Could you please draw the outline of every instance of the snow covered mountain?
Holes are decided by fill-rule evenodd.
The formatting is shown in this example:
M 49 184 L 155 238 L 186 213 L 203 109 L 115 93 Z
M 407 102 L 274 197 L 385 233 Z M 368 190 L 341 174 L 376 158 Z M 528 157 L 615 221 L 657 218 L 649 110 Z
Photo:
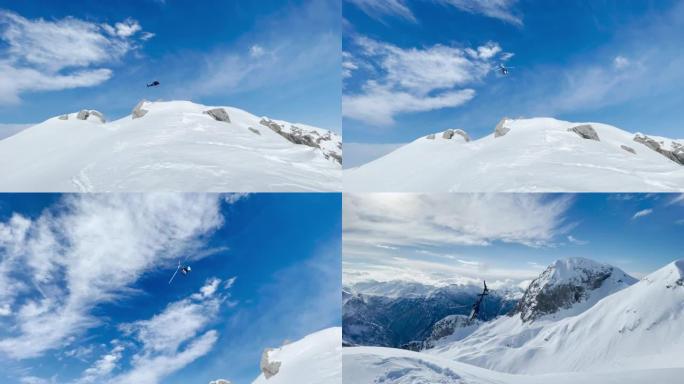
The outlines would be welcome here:
M 143 101 L 136 106 L 131 115 L 112 122 L 105 122 L 105 117 L 97 111 L 85 110 L 52 118 L 0 141 L 0 191 L 104 192 L 137 191 L 341 191 L 341 137 L 333 132 L 301 124 L 293 124 L 264 117 L 258 117 L 237 108 L 204 106 L 186 101 L 150 102 Z
M 451 285 L 438 287 L 412 282 L 392 281 L 386 282 L 368 281 L 357 283 L 343 290 L 343 337 L 346 345 L 361 345 L 399 347 L 409 348 L 408 343 L 419 344 L 431 337 L 434 325 L 450 315 L 468 315 L 482 287 L 471 285 Z M 492 291 L 481 311 L 482 319 L 490 319 L 509 312 L 516 306 L 519 296 L 512 295 L 510 290 L 503 290 Z
M 328 384 L 340 384 L 342 379 L 341 342 L 341 328 L 336 327 L 320 331 L 307 336 L 302 339 L 284 346 L 280 348 L 266 351 L 261 363 L 262 373 L 252 384 L 296 384 L 305 383 Z
M 532 281 L 522 298 L 519 302 L 515 312 L 520 314 L 521 321 L 530 322 L 543 317 L 557 319 L 580 313 L 594 305 L 599 300 L 611 294 L 627 287 L 638 281 L 616 267 L 582 258 L 568 258 L 558 260 L 551 265 L 536 279 Z
M 463 132 L 448 130 L 420 138 L 372 162 L 344 171 L 345 191 L 358 192 L 530 192 L 544 191 L 561 192 L 606 191 L 684 191 L 684 140 L 673 140 L 661 137 L 630 133 L 612 126 L 598 123 L 574 123 L 548 118 L 528 119 L 503 119 L 490 135 L 473 141 Z
M 684 372 L 684 282 L 684 259 L 672 263 L 631 285 L 625 280 L 619 284 L 623 272 L 613 267 L 611 275 L 602 280 L 601 286 L 592 290 L 583 301 L 570 305 L 570 311 L 563 309 L 565 316 L 550 316 L 546 314 L 523 321 L 522 311 L 511 317 L 505 316 L 483 325 L 463 340 L 445 343 L 419 353 L 394 349 L 369 347 L 344 349 L 343 354 L 345 369 L 345 381 L 354 382 L 411 383 L 450 383 L 454 382 L 514 384 L 543 383 L 636 383 L 653 382 L 670 384 L 679 383 Z M 535 289 L 528 289 L 527 295 L 547 291 L 552 292 L 566 282 L 573 282 L 587 288 L 592 287 L 598 274 L 607 271 L 606 266 L 581 259 L 567 262 L 555 263 L 536 280 Z M 587 308 L 586 301 L 596 302 Z M 608 287 L 618 289 L 613 292 Z

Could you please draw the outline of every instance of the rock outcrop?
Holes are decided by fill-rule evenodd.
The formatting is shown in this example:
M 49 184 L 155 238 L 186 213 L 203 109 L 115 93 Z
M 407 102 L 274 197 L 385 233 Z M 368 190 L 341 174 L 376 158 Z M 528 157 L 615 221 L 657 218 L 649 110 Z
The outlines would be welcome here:
M 600 141 L 598 134 L 592 126 L 588 124 L 584 124 L 582 125 L 576 126 L 572 128 L 568 128 L 568 131 L 575 133 L 584 139 L 594 140 L 596 141 Z
M 664 148 L 664 142 L 660 142 L 648 136 L 637 133 L 633 140 L 644 145 L 668 158 L 673 161 L 681 165 L 684 165 L 684 147 L 683 145 L 673 141 L 670 149 Z
M 543 316 L 554 314 L 564 309 L 568 309 L 587 300 L 593 291 L 603 286 L 606 281 L 610 281 L 607 291 L 621 289 L 634 283 L 636 280 L 615 267 L 580 258 L 570 258 L 557 261 L 551 265 L 537 278 L 530 284 L 519 302 L 513 314 L 519 313 L 523 322 L 532 322 Z
M 249 130 L 254 133 L 258 135 L 261 135 L 260 131 L 257 129 L 252 127 L 248 127 Z
M 69 115 L 68 114 L 64 114 L 64 115 L 59 116 L 59 120 L 67 120 L 69 119 Z
M 106 121 L 103 114 L 98 111 L 94 110 L 82 110 L 77 114 L 76 118 L 80 120 L 87 120 L 92 116 L 96 117 L 101 123 L 105 123 Z
M 470 138 L 468 134 L 464 131 L 460 129 L 448 129 L 444 131 L 443 131 L 441 135 L 441 138 L 445 140 L 451 140 L 457 135 L 461 136 L 465 141 L 465 142 L 469 142 Z M 426 138 L 432 140 L 436 139 L 436 134 L 433 133 L 426 136 Z
M 504 117 L 504 118 L 500 120 L 498 124 L 496 125 L 494 135 L 495 138 L 501 137 L 507 134 L 510 130 L 510 128 L 505 127 L 506 121 L 507 123 L 508 118 Z
M 202 112 L 206 114 L 207 114 L 213 118 L 217 121 L 230 123 L 231 122 L 230 118 L 228 114 L 224 108 L 215 108 Z
M 624 150 L 633 154 L 636 154 L 636 151 L 631 147 L 625 145 L 621 145 L 621 148 Z
M 266 379 L 268 379 L 276 375 L 279 371 L 282 362 L 276 361 L 270 361 L 269 353 L 274 349 L 266 348 L 262 354 L 260 362 L 260 369 L 264 375 Z
M 454 133 L 459 135 L 463 137 L 465 141 L 465 142 L 469 142 L 471 140 L 470 137 L 464 130 L 460 129 L 456 129 L 455 128 Z
M 212 381 L 208 384 L 231 384 L 231 382 L 227 380 L 223 379 L 219 379 L 217 380 Z
M 148 110 L 142 108 L 143 106 L 147 101 L 145 100 L 141 100 L 134 108 L 132 111 L 132 119 L 135 119 L 140 118 L 144 116 L 148 113 Z
M 333 137 L 332 133 L 329 131 L 324 134 L 321 134 L 314 130 L 305 130 L 292 124 L 288 128 L 268 118 L 262 118 L 259 123 L 265 126 L 289 141 L 295 144 L 304 145 L 321 150 L 326 159 L 332 159 L 340 164 L 342 163 L 342 158 L 341 154 L 333 149 L 326 149 L 322 142 L 332 141 Z M 337 143 L 336 149 L 341 150 L 341 143 Z

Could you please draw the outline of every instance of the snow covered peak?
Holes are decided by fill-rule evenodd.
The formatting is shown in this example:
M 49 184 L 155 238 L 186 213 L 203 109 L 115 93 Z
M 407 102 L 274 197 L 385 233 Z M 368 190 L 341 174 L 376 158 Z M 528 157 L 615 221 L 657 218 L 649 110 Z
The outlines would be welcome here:
M 655 136 L 636 135 L 613 126 L 590 122 L 569 122 L 550 118 L 506 119 L 501 120 L 490 135 L 472 141 L 445 139 L 439 133 L 420 138 L 372 162 L 345 171 L 345 190 L 356 192 L 530 192 L 552 191 L 556 192 L 615 191 L 684 191 L 684 142 Z
M 252 384 L 292 384 L 307 383 L 330 384 L 340 384 L 342 377 L 342 363 L 341 359 L 342 343 L 341 328 L 335 327 L 326 329 L 309 335 L 298 341 L 285 345 L 280 348 L 267 351 L 267 357 L 270 363 L 279 363 L 277 372 L 267 377 L 262 373 Z
M 668 288 L 682 287 L 684 290 L 684 259 L 679 259 L 652 273 L 643 278 L 642 281 L 652 284 L 657 284 L 664 285 Z
M 601 299 L 611 294 L 634 284 L 637 280 L 615 267 L 583 258 L 567 258 L 558 260 L 549 266 L 537 279 L 533 280 L 520 301 L 516 310 L 520 315 L 521 319 L 526 322 L 545 317 L 556 319 L 578 314 L 589 308 Z
M 108 123 L 98 111 L 86 110 L 53 118 L 0 141 L 0 190 L 34 192 L 142 192 L 149 191 L 232 192 L 337 191 L 341 190 L 341 137 L 333 132 L 314 127 L 259 117 L 240 109 L 226 106 L 206 106 L 188 101 L 161 101 L 151 102 L 142 100 L 128 116 Z

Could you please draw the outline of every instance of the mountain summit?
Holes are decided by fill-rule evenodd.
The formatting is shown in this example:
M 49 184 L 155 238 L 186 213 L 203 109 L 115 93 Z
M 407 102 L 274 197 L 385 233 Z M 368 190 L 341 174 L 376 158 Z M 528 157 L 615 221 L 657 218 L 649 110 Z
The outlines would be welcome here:
M 534 192 L 637 191 L 684 191 L 684 140 L 675 140 L 637 133 L 631 133 L 610 125 L 595 123 L 575 123 L 548 118 L 514 119 L 503 118 L 491 134 L 474 141 L 462 130 L 449 130 L 422 137 L 378 159 L 356 168 L 344 170 L 345 190 L 356 192 Z
M 55 117 L 0 141 L 0 189 L 4 191 L 79 191 L 83 192 L 152 191 L 335 191 L 341 189 L 341 137 L 333 132 L 314 127 L 256 116 L 237 108 L 204 106 L 187 101 L 148 102 L 141 101 L 129 116 L 108 123 L 103 114 L 93 110 L 84 110 Z

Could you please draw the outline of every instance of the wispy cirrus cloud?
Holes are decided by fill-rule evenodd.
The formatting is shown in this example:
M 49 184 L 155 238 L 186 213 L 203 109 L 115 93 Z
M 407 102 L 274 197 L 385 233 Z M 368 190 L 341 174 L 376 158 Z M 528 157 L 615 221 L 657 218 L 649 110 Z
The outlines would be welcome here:
M 5 43 L 5 48 L 0 50 L 0 104 L 15 104 L 19 102 L 21 94 L 26 92 L 51 91 L 98 85 L 112 77 L 113 71 L 109 67 L 129 52 L 139 48 L 142 41 L 152 38 L 153 34 L 143 31 L 138 21 L 130 19 L 110 25 L 105 23 L 99 24 L 70 17 L 59 20 L 29 19 L 10 11 L 0 10 L 0 40 Z
M 635 220 L 649 215 L 653 213 L 653 209 L 652 209 L 648 208 L 650 209 L 644 209 L 637 212 L 632 216 L 632 220 Z
M 465 12 L 484 16 L 500 20 L 504 22 L 519 26 L 523 26 L 523 20 L 521 14 L 514 8 L 519 0 L 432 0 L 433 2 L 453 7 Z M 412 22 L 418 22 L 407 1 L 403 0 L 348 0 L 346 1 L 354 5 L 371 17 L 381 21 L 387 17 L 397 17 Z
M 382 244 L 388 246 L 465 245 L 486 245 L 496 242 L 515 243 L 535 247 L 552 245 L 559 235 L 566 233 L 573 225 L 567 222 L 564 214 L 570 208 L 573 198 L 569 196 L 553 197 L 539 195 L 497 195 L 403 194 L 380 193 L 371 195 L 348 194 L 343 197 L 343 225 L 345 246 L 352 245 L 364 246 Z
M 433 0 L 439 3 L 455 7 L 463 11 L 474 14 L 478 14 L 503 21 L 514 25 L 521 26 L 523 25 L 523 20 L 521 15 L 515 9 L 518 0 Z
M 92 311 L 99 305 L 117 300 L 131 292 L 131 287 L 143 274 L 161 264 L 175 263 L 182 254 L 193 251 L 194 258 L 208 257 L 211 253 L 201 245 L 201 239 L 214 231 L 224 223 L 219 209 L 221 197 L 210 195 L 143 194 L 139 195 L 89 195 L 65 197 L 59 206 L 44 212 L 37 218 L 28 218 L 16 214 L 0 226 L 0 306 L 7 306 L 11 314 L 7 319 L 14 325 L 0 342 L 0 353 L 15 359 L 22 359 L 41 356 L 48 351 L 67 346 L 75 337 L 100 324 L 101 320 Z
M 377 41 L 364 36 L 358 36 L 352 40 L 353 55 L 348 49 L 343 55 L 343 77 L 350 78 L 360 71 L 366 79 L 357 91 L 347 90 L 343 96 L 343 116 L 375 125 L 390 125 L 394 123 L 394 117 L 402 113 L 419 112 L 463 105 L 475 96 L 475 90 L 470 86 L 479 82 L 493 69 L 495 60 L 500 60 L 504 54 L 498 43 L 492 42 L 473 48 L 457 48 L 437 44 L 426 48 L 403 48 L 389 43 Z
M 415 22 L 417 21 L 413 13 L 404 0 L 347 0 L 347 2 L 354 5 L 371 17 L 382 21 L 384 18 L 389 16 L 401 18 L 411 22 Z

